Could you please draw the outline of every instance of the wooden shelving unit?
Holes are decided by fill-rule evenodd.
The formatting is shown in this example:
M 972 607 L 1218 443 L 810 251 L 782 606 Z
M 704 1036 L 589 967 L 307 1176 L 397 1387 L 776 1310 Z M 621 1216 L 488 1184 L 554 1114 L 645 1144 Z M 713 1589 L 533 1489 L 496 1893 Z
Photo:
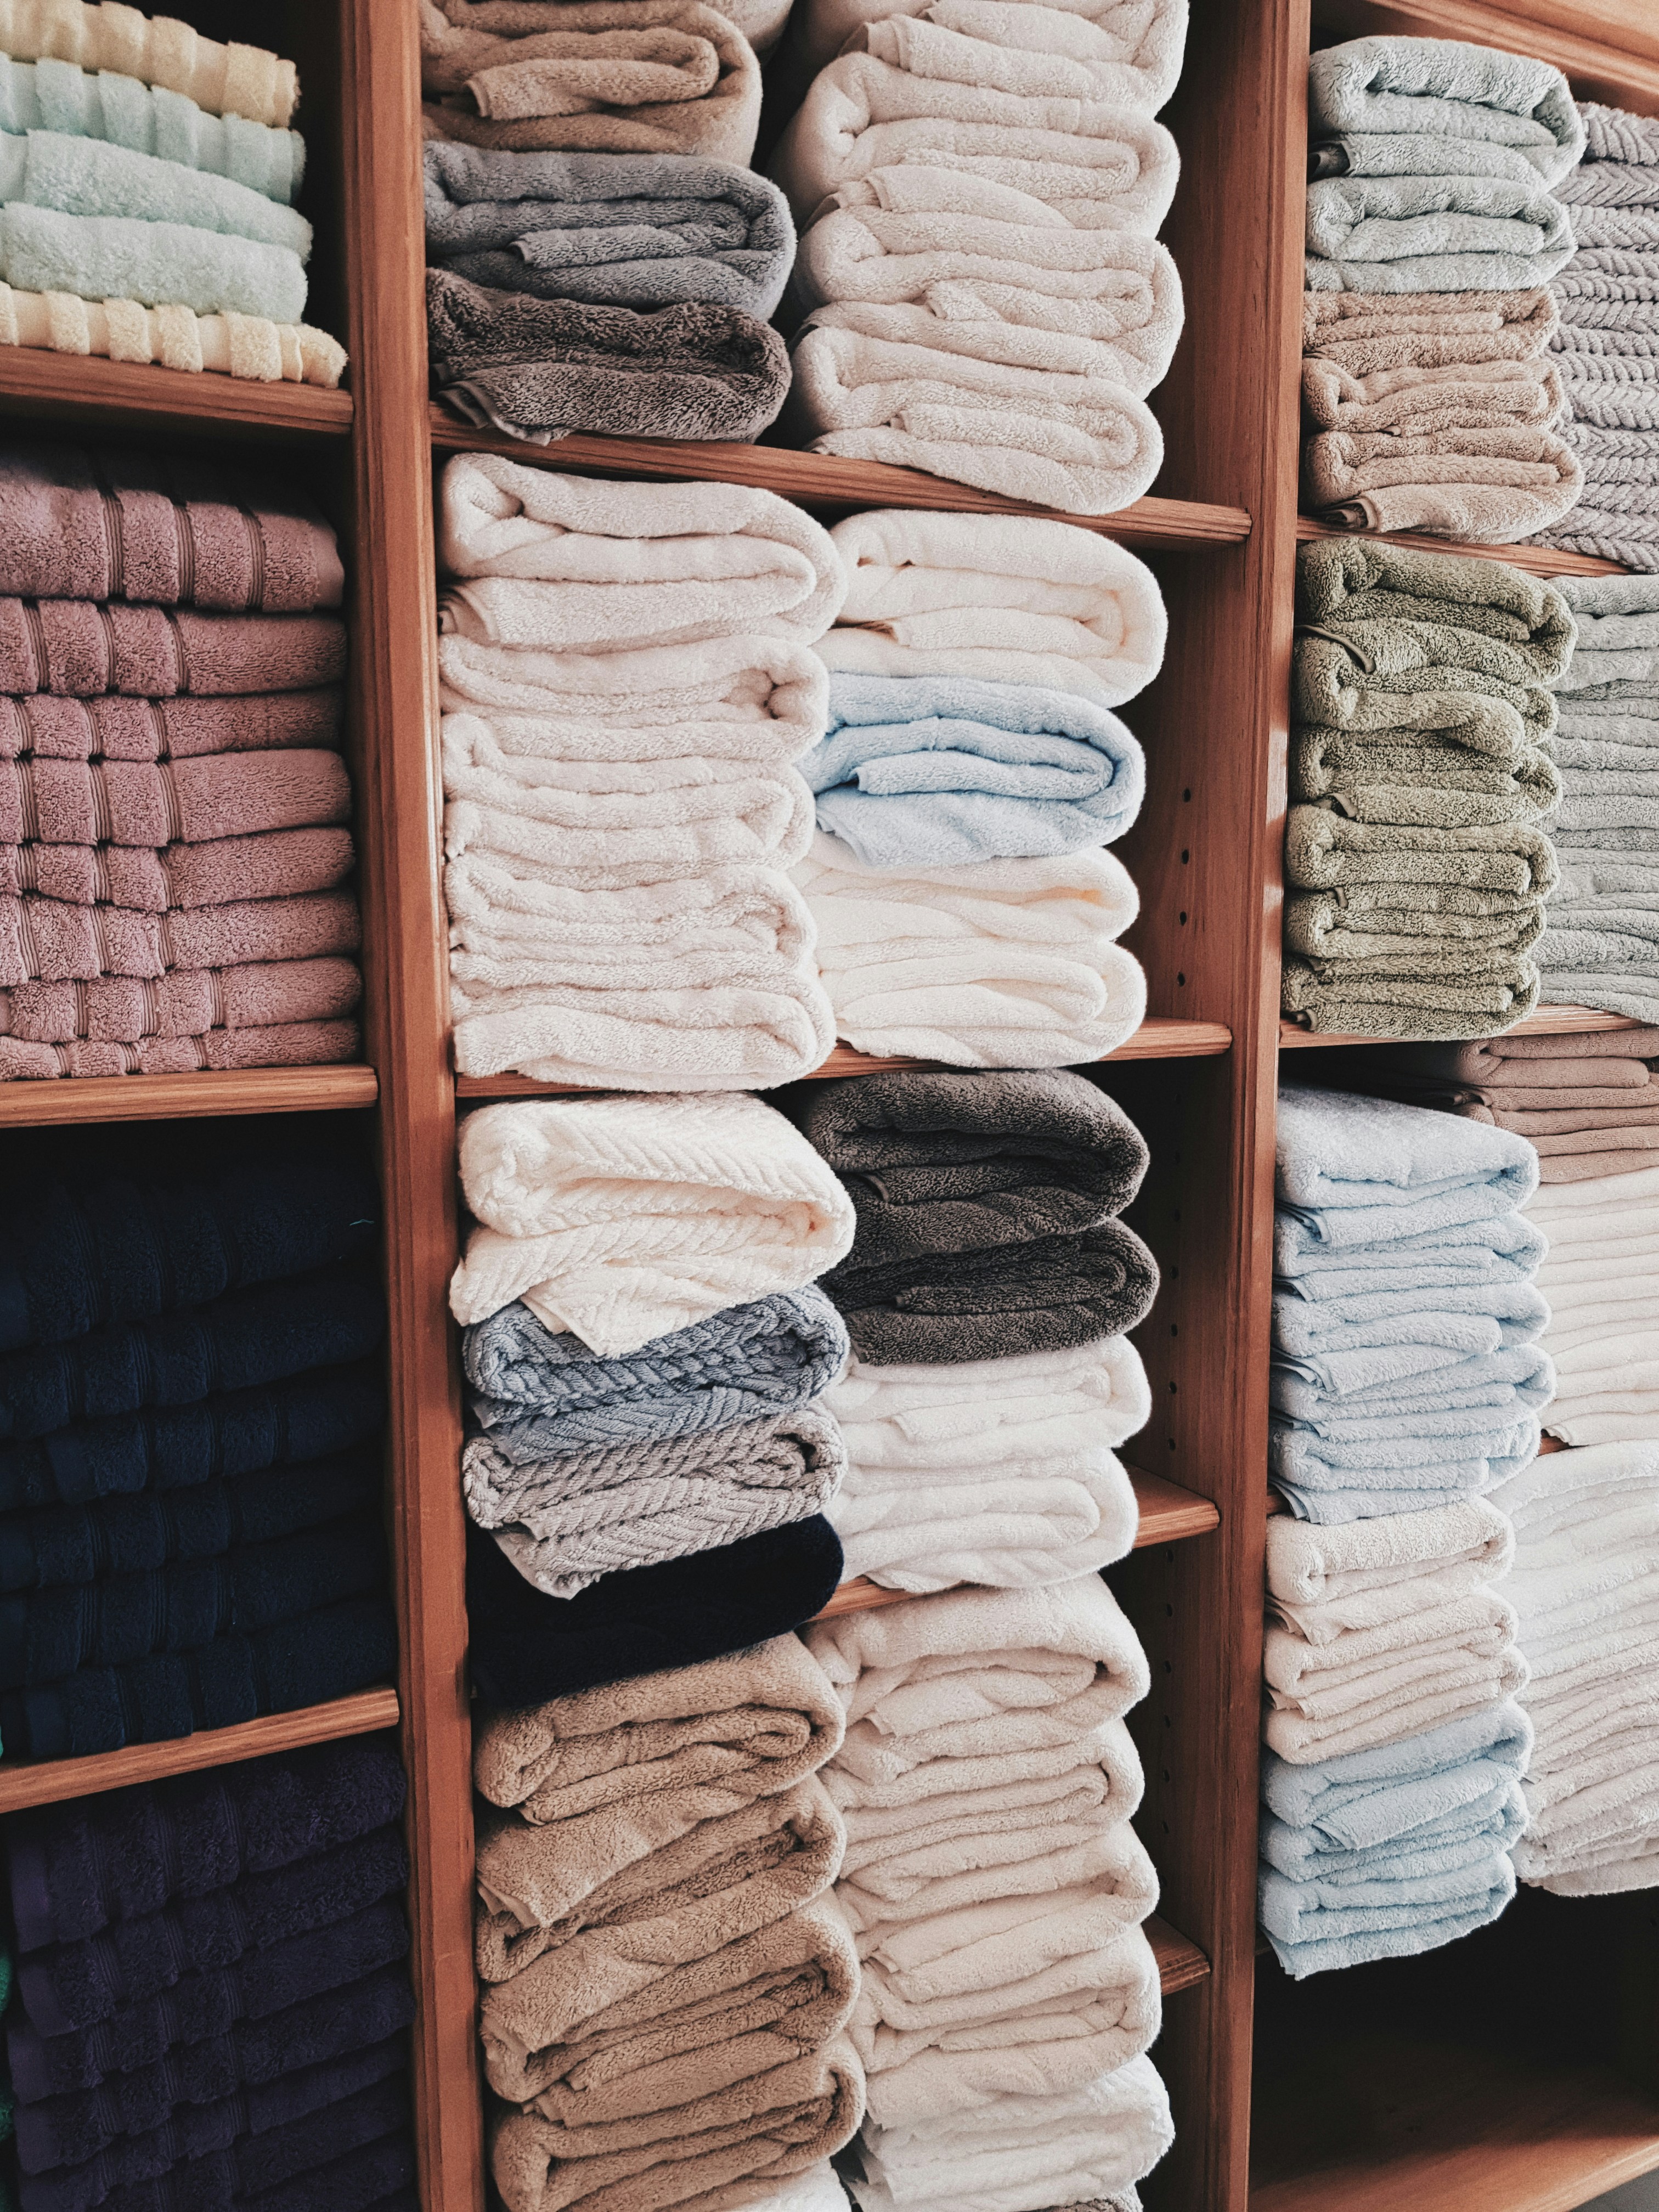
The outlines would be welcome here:
M 194 436 L 220 434 L 242 441 L 276 442 L 349 438 L 354 417 L 351 392 L 299 384 L 254 382 L 208 371 L 198 374 L 20 346 L 0 346 L 0 410 L 9 419 L 43 419 L 107 432 L 125 430 L 155 438 L 178 428 Z
M 233 1073 L 21 1082 L 0 1086 L 0 1128 L 75 1125 L 82 1123 L 337 1110 L 374 1107 L 380 1091 L 374 1068 L 356 1065 L 295 1069 L 257 1069 Z
M 1635 1018 L 1598 1009 L 1580 1006 L 1544 1005 L 1511 1027 L 1505 1034 L 1512 1036 L 1559 1034 L 1638 1028 L 1644 1025 Z M 1381 1045 L 1389 1041 L 1356 1033 L 1316 1033 L 1309 1031 L 1291 1019 L 1280 1020 L 1280 1049 Z

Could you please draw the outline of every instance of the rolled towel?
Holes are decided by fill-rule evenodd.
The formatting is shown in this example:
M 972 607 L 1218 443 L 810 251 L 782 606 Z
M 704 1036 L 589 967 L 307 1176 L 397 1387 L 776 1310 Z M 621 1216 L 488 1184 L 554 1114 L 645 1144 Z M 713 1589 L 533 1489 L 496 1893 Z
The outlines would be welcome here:
M 423 0 L 419 12 L 425 135 L 493 149 L 579 149 L 617 155 L 682 155 L 747 165 L 754 151 L 761 107 L 761 75 L 755 52 L 728 12 L 693 0 L 579 0 L 556 7 L 481 6 L 472 0 Z
M 811 516 L 772 492 L 737 484 L 607 483 L 519 465 L 495 454 L 457 454 L 446 465 L 441 483 L 441 555 L 453 577 L 530 580 L 544 588 L 519 595 L 527 623 L 510 641 L 565 655 L 652 647 L 738 635 L 815 641 L 832 623 L 846 595 L 846 580 L 833 539 Z M 440 627 L 463 635 L 497 635 L 483 609 L 464 582 L 444 602 L 459 611 Z
M 0 761 L 0 839 L 13 845 L 119 846 L 161 849 L 176 842 L 191 845 L 295 827 L 341 823 L 350 817 L 350 787 L 344 764 L 337 751 L 292 749 L 251 758 L 240 754 L 210 755 L 174 763 L 63 760 L 33 755 Z
M 819 833 L 810 854 L 793 872 L 817 931 L 817 961 L 839 1036 L 863 1052 L 938 1060 L 957 1066 L 1047 1067 L 1103 1058 L 1132 1036 L 1146 1015 L 1146 979 L 1138 962 L 1115 942 L 1139 910 L 1136 890 L 1122 865 L 1103 848 L 1052 859 L 1003 860 L 952 868 L 885 870 L 866 867 L 834 839 Z
M 1314 54 L 1309 73 L 1310 120 L 1315 140 L 1351 133 L 1423 134 L 1515 149 L 1549 185 L 1575 168 L 1586 146 L 1585 125 L 1562 73 L 1545 61 L 1456 40 L 1372 35 L 1339 44 Z
M 1501 177 L 1435 174 L 1316 179 L 1308 188 L 1305 278 L 1310 290 L 1393 295 L 1480 290 L 1518 291 L 1545 283 L 1571 259 L 1575 248 L 1568 211 L 1535 177 L 1528 183 Z
M 324 748 L 338 750 L 343 701 L 338 690 L 293 691 L 235 698 L 181 696 L 160 699 L 59 696 L 47 691 L 0 697 L 0 758 L 19 762 L 32 756 L 40 761 L 166 763 L 214 754 Z
M 164 367 L 185 373 L 215 372 L 248 380 L 301 382 L 327 388 L 337 386 L 347 362 L 344 350 L 332 337 L 306 324 L 280 324 L 262 317 L 234 313 L 204 316 L 175 303 L 150 308 L 134 300 L 84 301 L 73 294 L 21 289 L 0 284 L 0 343 Z
M 873 676 L 963 677 L 1050 687 L 1115 708 L 1151 683 L 1162 665 L 1168 628 L 1162 595 L 1152 573 L 1134 555 L 1098 533 L 1041 519 L 877 509 L 847 517 L 830 534 L 848 574 L 848 595 L 838 622 L 817 643 L 817 654 L 831 670 Z
M 1495 368 L 1505 362 L 1538 362 L 1547 352 L 1559 327 L 1559 312 L 1551 291 L 1540 287 L 1517 293 L 1487 292 L 1400 295 L 1307 292 L 1304 302 L 1304 394 L 1310 363 L 1324 361 L 1349 378 L 1367 380 L 1394 370 L 1439 368 L 1458 364 Z
M 1088 0 L 1087 5 L 1066 11 L 1077 23 L 1080 51 L 1115 67 L 1113 96 L 1124 104 L 1153 112 L 1164 105 L 1178 80 L 1188 31 L 1187 0 L 1156 0 L 1150 9 L 1115 0 Z M 1014 46 L 1025 43 L 1021 10 L 988 0 L 902 0 L 897 8 L 887 8 L 878 0 L 811 0 L 803 24 L 807 59 L 813 69 L 821 69 L 845 48 L 849 35 L 879 17 L 897 15 L 922 17 L 949 27 L 969 23 L 981 24 Z
M 93 4 L 93 0 L 5 0 L 0 13 L 0 48 L 15 59 L 39 61 L 48 53 L 88 70 L 113 72 L 183 95 L 212 115 L 237 116 L 277 129 L 289 125 L 300 95 L 295 65 L 263 50 L 234 43 L 224 45 L 203 37 L 190 25 L 164 16 L 147 17 L 133 9 Z
M 305 266 L 294 251 L 178 222 L 106 215 L 81 215 L 16 198 L 0 210 L 0 275 L 19 291 L 67 293 L 97 301 L 125 297 L 149 307 L 176 303 L 201 316 L 241 314 L 282 325 L 300 323 L 307 303 Z M 71 191 L 34 181 L 33 158 L 27 189 L 43 196 L 50 189 L 68 198 Z M 64 140 L 73 164 L 90 142 Z
M 677 439 L 751 441 L 777 416 L 789 386 L 787 349 L 775 331 L 735 309 L 690 302 L 653 314 L 486 291 L 443 270 L 428 271 L 428 336 L 434 384 L 456 412 L 472 423 L 542 445 L 574 431 Z
M 267 960 L 302 959 L 356 951 L 362 933 L 355 896 L 345 890 L 262 898 L 229 904 L 158 913 L 40 897 L 0 896 L 0 983 L 10 988 L 31 982 L 88 981 L 107 975 L 155 980 L 173 968 L 209 969 Z
M 549 1327 L 570 1330 L 601 1355 L 622 1354 L 748 1298 L 804 1285 L 842 1258 L 853 1244 L 853 1205 L 822 1160 L 782 1116 L 754 1098 L 735 1096 L 520 1102 L 468 1115 L 460 1141 L 462 1187 L 477 1223 L 452 1284 L 451 1305 L 463 1324 L 484 1320 L 518 1297 Z
M 96 139 L 230 179 L 285 205 L 296 198 L 304 175 L 305 146 L 301 133 L 253 121 L 235 112 L 214 116 L 183 94 L 110 68 L 86 70 L 74 61 L 46 57 L 33 61 L 0 56 L 0 131 L 18 134 L 38 130 Z
M 309 690 L 341 682 L 345 672 L 345 628 L 339 617 L 322 613 L 291 616 L 230 615 L 60 599 L 26 604 L 19 599 L 0 599 L 0 686 L 11 696 L 50 692 L 83 699 L 113 692 L 137 699 L 171 700 L 187 691 L 198 697 Z
M 734 307 L 764 321 L 778 305 L 795 252 L 794 228 L 787 204 L 775 185 L 731 163 L 678 154 L 495 153 L 479 147 L 429 143 L 424 150 L 427 246 L 430 261 L 480 284 L 511 292 L 650 310 L 688 301 Z

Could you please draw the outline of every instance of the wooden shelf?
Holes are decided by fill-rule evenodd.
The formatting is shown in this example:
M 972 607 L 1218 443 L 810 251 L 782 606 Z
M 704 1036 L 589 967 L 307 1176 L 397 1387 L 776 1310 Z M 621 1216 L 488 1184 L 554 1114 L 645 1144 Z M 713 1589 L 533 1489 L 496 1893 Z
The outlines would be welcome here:
M 1241 508 L 1148 496 L 1105 517 L 1064 514 L 1006 498 L 911 469 L 873 462 L 858 462 L 775 446 L 627 439 L 574 434 L 544 447 L 470 428 L 434 401 L 431 409 L 431 438 L 437 449 L 500 453 L 527 465 L 653 479 L 707 480 L 763 487 L 802 505 L 832 507 L 906 507 L 988 514 L 1041 514 L 1099 532 L 1140 551 L 1197 550 L 1242 544 L 1250 535 L 1251 518 Z
M 1480 544 L 1450 541 L 1414 533 L 1383 533 L 1346 531 L 1304 514 L 1297 517 L 1297 535 L 1299 541 L 1336 538 L 1381 543 L 1422 552 L 1473 556 L 1502 562 L 1525 571 L 1547 576 L 1620 574 L 1627 573 L 1623 564 L 1596 557 L 1531 544 Z
M 1565 71 L 1578 97 L 1597 100 L 1645 114 L 1659 114 L 1659 45 L 1650 0 L 1503 0 L 1503 5 L 1481 5 L 1479 0 L 1312 0 L 1314 33 L 1346 38 L 1377 33 L 1464 40 L 1526 54 L 1548 62 Z
M 1145 1923 L 1146 1932 L 1158 1965 L 1163 1994 L 1168 1996 L 1193 1986 L 1210 1975 L 1210 1963 L 1204 1952 L 1155 1914 Z
M 389 1686 L 362 1691 L 329 1703 L 158 1743 L 135 1746 L 94 1756 L 34 1763 L 0 1762 L 0 1815 L 31 1806 L 86 1796 L 397 1726 L 400 1716 L 397 1692 Z
M 214 372 L 194 373 L 18 346 L 0 346 L 0 408 L 11 416 L 37 416 L 66 422 L 146 430 L 189 428 L 248 438 L 347 437 L 350 432 L 355 406 L 350 392 L 289 382 L 256 382 Z
M 1645 1025 L 1633 1018 L 1586 1006 L 1546 1005 L 1501 1033 L 1505 1036 L 1553 1035 L 1640 1028 Z M 1281 1018 L 1279 1028 L 1280 1049 L 1384 1045 L 1406 1042 L 1358 1034 L 1310 1032 L 1293 1021 Z
M 85 1123 L 344 1109 L 374 1106 L 379 1085 L 374 1067 L 355 1064 L 297 1069 L 274 1068 L 175 1075 L 19 1081 L 0 1085 L 0 1128 L 76 1125 Z

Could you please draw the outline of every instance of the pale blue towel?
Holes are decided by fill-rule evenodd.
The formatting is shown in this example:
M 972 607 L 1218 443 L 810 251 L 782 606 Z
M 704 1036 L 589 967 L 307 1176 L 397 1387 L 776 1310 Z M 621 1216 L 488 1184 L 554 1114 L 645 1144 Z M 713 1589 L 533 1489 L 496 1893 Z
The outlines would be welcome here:
M 0 54 L 0 131 L 20 132 L 40 130 L 100 140 L 232 179 L 276 202 L 291 203 L 300 189 L 304 173 L 305 145 L 300 132 L 263 125 L 238 116 L 210 116 L 184 95 L 112 71 L 91 72 L 62 59 L 21 62 Z
M 1424 1108 L 1292 1085 L 1280 1085 L 1275 1177 L 1284 1243 L 1293 1252 L 1303 1245 L 1333 1250 L 1372 1245 L 1515 1212 L 1533 1194 L 1540 1179 L 1536 1152 L 1522 1137 L 1490 1126 Z M 1275 1260 L 1280 1273 L 1298 1271 Z
M 1548 1355 L 1534 1343 L 1456 1359 L 1342 1395 L 1331 1391 L 1318 1368 L 1276 1356 L 1270 1370 L 1270 1395 L 1274 1407 L 1294 1419 L 1314 1420 L 1337 1411 L 1348 1417 L 1411 1415 L 1457 1407 L 1509 1407 L 1518 1401 L 1537 1411 L 1548 1403 L 1554 1392 L 1554 1370 Z
M 1517 1421 L 1498 1442 L 1514 1445 L 1510 1452 L 1491 1456 L 1468 1455 L 1414 1465 L 1378 1464 L 1383 1446 L 1364 1453 L 1358 1468 L 1334 1463 L 1351 1448 L 1325 1443 L 1305 1429 L 1275 1419 L 1269 1424 L 1269 1479 L 1297 1517 L 1321 1526 L 1429 1510 L 1484 1493 L 1529 1463 L 1536 1455 L 1541 1431 L 1535 1415 Z
M 14 202 L 0 209 L 0 276 L 17 289 L 66 293 L 93 300 L 131 299 L 149 306 L 182 305 L 199 314 L 239 313 L 290 325 L 303 319 L 307 289 L 304 269 L 289 250 L 173 223 L 70 215 Z
M 1536 187 L 1540 181 L 1539 170 L 1519 149 L 1498 143 L 1456 140 L 1403 132 L 1352 131 L 1320 137 L 1310 149 L 1310 169 L 1316 180 L 1340 177 L 1434 177 L 1444 175 L 1505 179 Z
M 1403 1273 L 1407 1283 L 1419 1279 L 1410 1271 L 1444 1266 L 1492 1272 L 1494 1280 L 1510 1268 L 1528 1276 L 1535 1273 L 1547 1247 L 1541 1231 L 1518 1213 L 1498 1214 L 1365 1247 L 1328 1247 L 1306 1235 L 1300 1215 L 1287 1212 L 1275 1224 L 1275 1273 L 1281 1282 L 1295 1281 L 1309 1298 L 1324 1295 L 1319 1285 L 1376 1269 L 1379 1286 L 1395 1287 L 1389 1277 Z
M 1322 1844 L 1339 1851 L 1356 1851 L 1389 1843 L 1482 1800 L 1484 1792 L 1519 1780 L 1526 1771 L 1533 1741 L 1533 1724 L 1519 1704 L 1511 1698 L 1410 1739 L 1319 1762 L 1294 1764 L 1262 1747 L 1260 1786 L 1263 1802 L 1282 1822 L 1312 1832 Z
M 843 841 L 861 861 L 874 866 L 954 866 L 1000 858 L 1060 856 L 1111 842 L 1127 831 L 1139 811 L 1145 790 L 1145 760 L 1139 741 L 1114 713 L 1075 695 L 1044 688 L 945 675 L 914 677 L 831 674 L 829 733 L 798 764 L 817 798 L 817 826 Z
M 1587 143 L 1587 129 L 1562 71 L 1547 62 L 1466 41 L 1372 33 L 1318 51 L 1310 59 L 1308 93 L 1310 130 L 1315 139 L 1347 132 L 1395 133 L 1515 149 L 1546 183 L 1556 183 L 1577 167 Z
M 0 203 L 22 203 L 81 217 L 118 217 L 189 228 L 285 250 L 298 268 L 311 253 L 312 226 L 295 211 L 236 181 L 109 143 L 33 130 L 23 136 L 0 134 Z

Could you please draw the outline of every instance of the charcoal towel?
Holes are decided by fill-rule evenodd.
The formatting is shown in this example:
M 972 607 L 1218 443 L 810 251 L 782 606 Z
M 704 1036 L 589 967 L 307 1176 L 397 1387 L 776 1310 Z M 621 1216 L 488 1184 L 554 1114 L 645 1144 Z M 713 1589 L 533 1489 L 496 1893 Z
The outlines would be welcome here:
M 735 308 L 691 301 L 652 313 L 486 290 L 443 270 L 428 270 L 428 342 L 434 388 L 465 420 L 533 443 L 546 443 L 576 431 L 672 439 L 753 441 L 777 416 L 788 390 L 789 364 L 784 341 L 771 327 Z
M 1586 146 L 1585 127 L 1565 77 L 1554 66 L 1530 58 L 1459 40 L 1390 36 L 1362 37 L 1315 52 L 1309 72 L 1310 119 L 1315 139 L 1348 132 L 1425 134 L 1516 150 L 1547 185 L 1559 181 L 1577 165 Z
M 126 604 L 52 599 L 36 602 L 0 598 L 0 687 L 8 694 L 58 693 L 85 698 L 113 691 L 140 700 L 308 690 L 340 683 L 345 672 L 345 628 L 340 618 L 325 613 L 284 617 L 216 614 Z
M 164 85 L 146 82 L 112 67 L 88 69 L 65 58 L 15 59 L 0 56 L 0 131 L 17 133 L 41 130 L 97 139 L 228 179 L 286 205 L 296 197 L 304 175 L 305 143 L 301 132 L 252 120 L 240 113 L 212 114 L 194 100 Z

